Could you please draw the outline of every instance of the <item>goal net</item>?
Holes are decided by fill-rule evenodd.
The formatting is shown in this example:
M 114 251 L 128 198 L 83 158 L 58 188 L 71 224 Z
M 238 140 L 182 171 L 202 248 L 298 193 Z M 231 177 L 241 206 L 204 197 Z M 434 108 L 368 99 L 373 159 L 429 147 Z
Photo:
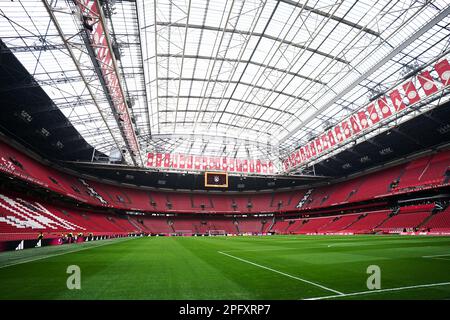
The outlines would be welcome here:
M 175 232 L 171 234 L 174 236 L 191 236 L 195 233 L 191 230 L 175 230 Z
M 225 230 L 209 230 L 209 235 L 212 236 L 225 236 L 227 234 Z

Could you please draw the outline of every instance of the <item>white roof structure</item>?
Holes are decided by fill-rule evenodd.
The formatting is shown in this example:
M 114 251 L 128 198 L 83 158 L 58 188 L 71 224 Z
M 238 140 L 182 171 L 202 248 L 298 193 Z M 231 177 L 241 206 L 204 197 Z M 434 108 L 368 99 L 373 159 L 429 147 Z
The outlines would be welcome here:
M 146 151 L 151 151 L 248 158 L 269 159 L 277 163 L 295 149 L 357 109 L 367 104 L 372 97 L 392 87 L 407 74 L 450 51 L 450 2 L 442 0 L 339 0 L 111 0 L 102 2 L 104 18 L 111 40 L 116 43 L 120 51 L 117 69 L 128 104 L 140 149 L 135 162 L 128 156 L 129 165 L 144 165 Z M 0 1 L 0 37 L 37 81 L 83 137 L 98 150 L 108 154 L 111 150 L 126 148 L 126 143 L 86 47 L 75 1 L 28 0 Z

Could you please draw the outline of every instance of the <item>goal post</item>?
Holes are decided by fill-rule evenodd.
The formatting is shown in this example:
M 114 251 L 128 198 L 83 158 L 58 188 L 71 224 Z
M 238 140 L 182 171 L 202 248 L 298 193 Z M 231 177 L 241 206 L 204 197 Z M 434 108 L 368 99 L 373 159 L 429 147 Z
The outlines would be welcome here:
M 208 232 L 210 237 L 211 236 L 223 236 L 227 235 L 227 232 L 224 230 L 210 230 Z
M 177 236 L 190 236 L 194 235 L 194 232 L 191 230 L 175 230 L 175 232 L 170 235 Z

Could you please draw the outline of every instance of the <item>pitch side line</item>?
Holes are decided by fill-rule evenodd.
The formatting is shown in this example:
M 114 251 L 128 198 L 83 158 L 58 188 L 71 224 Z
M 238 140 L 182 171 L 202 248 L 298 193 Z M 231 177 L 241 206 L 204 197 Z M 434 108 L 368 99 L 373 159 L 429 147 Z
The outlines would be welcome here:
M 422 256 L 422 258 L 432 258 L 441 257 L 445 257 L 450 256 L 450 254 L 442 254 L 438 255 L 434 255 L 426 256 Z
M 274 269 L 255 263 L 235 256 L 219 251 L 217 252 L 221 254 L 240 261 L 249 264 L 256 266 L 260 268 L 268 270 L 282 275 L 305 283 L 315 286 L 327 291 L 333 292 L 337 294 L 337 296 L 341 296 L 345 295 L 345 294 L 341 292 L 324 286 L 317 283 L 294 276 Z
M 79 250 L 74 250 L 55 254 L 49 255 L 44 256 L 32 259 L 26 260 L 0 266 L 0 270 L 1 269 L 13 266 L 27 263 L 45 259 L 63 255 L 71 253 L 73 253 L 90 249 L 97 248 L 112 244 L 119 243 L 134 239 L 135 238 L 131 238 L 126 240 L 117 242 L 113 241 L 95 246 L 91 246 L 78 249 Z
M 320 300 L 337 298 L 341 297 L 356 296 L 361 295 L 374 294 L 384 292 L 398 291 L 405 290 L 421 288 L 433 287 L 442 286 L 446 286 L 450 285 L 450 282 L 445 282 L 441 283 L 427 284 L 402 287 L 392 288 L 374 290 L 358 292 L 336 295 L 319 297 L 313 298 L 307 298 L 302 300 Z
M 441 260 L 450 261 L 450 258 L 444 258 L 434 257 L 436 258 L 431 258 L 429 259 L 437 260 Z

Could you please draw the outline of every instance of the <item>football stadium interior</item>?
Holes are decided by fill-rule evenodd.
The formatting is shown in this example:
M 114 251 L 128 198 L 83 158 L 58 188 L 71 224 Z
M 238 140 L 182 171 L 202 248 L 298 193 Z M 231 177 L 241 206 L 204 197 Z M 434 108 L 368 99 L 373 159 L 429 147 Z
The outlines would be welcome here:
M 0 1 L 0 299 L 87 299 L 213 300 L 443 299 L 450 299 L 450 40 L 450 2 L 441 0 L 20 0 Z M 71 286 L 71 270 L 82 270 Z

